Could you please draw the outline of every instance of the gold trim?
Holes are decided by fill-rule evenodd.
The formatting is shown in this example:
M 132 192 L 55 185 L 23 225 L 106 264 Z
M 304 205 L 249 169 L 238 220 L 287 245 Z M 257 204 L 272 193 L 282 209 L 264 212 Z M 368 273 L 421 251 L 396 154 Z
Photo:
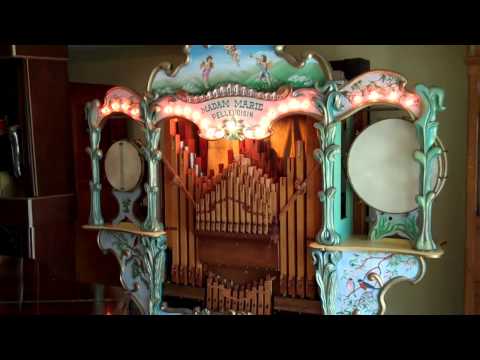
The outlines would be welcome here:
M 168 62 L 161 62 L 158 66 L 154 68 L 149 78 L 147 86 L 147 93 L 151 93 L 153 81 L 156 76 L 160 71 L 164 71 L 165 74 L 170 77 L 175 77 L 182 68 L 189 64 L 191 59 L 190 52 L 191 45 L 185 45 L 183 48 L 183 53 L 187 56 L 184 62 L 180 64 L 174 69 L 172 63 Z
M 378 274 L 374 273 L 369 273 L 367 277 L 369 281 L 376 281 L 379 286 L 379 287 L 383 288 L 384 286 L 383 280 L 381 278 Z
M 420 264 L 419 274 L 417 274 L 417 277 L 413 280 L 406 277 L 398 277 L 391 280 L 384 286 L 380 292 L 379 296 L 379 300 L 380 310 L 378 315 L 384 315 L 386 311 L 385 295 L 389 291 L 391 287 L 401 282 L 407 281 L 414 285 L 418 284 L 423 278 L 426 272 L 426 264 L 423 256 L 418 256 L 417 258 Z
M 286 46 L 284 45 L 275 45 L 274 50 L 275 54 L 282 58 L 291 65 L 299 69 L 304 67 L 306 60 L 312 58 L 316 60 L 325 74 L 327 82 L 333 80 L 332 69 L 329 62 L 327 61 L 320 55 L 315 52 L 309 52 L 305 55 L 303 60 L 300 62 L 292 55 L 285 52 Z M 182 68 L 186 66 L 190 63 L 191 57 L 190 50 L 193 45 L 185 45 L 182 52 L 187 56 L 184 62 L 180 64 L 174 69 L 172 63 L 168 62 L 163 62 L 153 69 L 148 81 L 147 88 L 147 93 L 151 93 L 154 79 L 158 73 L 162 71 L 169 77 L 174 78 Z
M 277 55 L 287 61 L 291 65 L 299 69 L 304 67 L 306 60 L 313 58 L 318 62 L 321 68 L 327 76 L 326 81 L 333 81 L 333 71 L 329 62 L 322 56 L 315 52 L 308 52 L 303 55 L 303 60 L 299 62 L 294 56 L 289 53 L 285 51 L 287 46 L 283 45 L 278 45 L 274 47 L 274 48 Z
M 100 231 L 101 230 L 115 232 L 122 232 L 139 236 L 150 237 L 158 237 L 166 235 L 167 233 L 163 231 L 146 231 L 142 229 L 138 226 L 132 223 L 123 222 L 119 224 L 88 225 L 82 226 L 83 229 L 90 230 Z
M 372 241 L 368 239 L 368 236 L 364 235 L 353 235 L 341 244 L 339 245 L 326 245 L 315 242 L 309 243 L 309 248 L 316 250 L 334 252 L 376 252 L 400 254 L 411 255 L 434 259 L 439 259 L 444 255 L 444 251 L 442 248 L 432 251 L 420 251 L 413 248 L 411 243 L 408 239 L 394 238 L 386 238 L 379 240 Z

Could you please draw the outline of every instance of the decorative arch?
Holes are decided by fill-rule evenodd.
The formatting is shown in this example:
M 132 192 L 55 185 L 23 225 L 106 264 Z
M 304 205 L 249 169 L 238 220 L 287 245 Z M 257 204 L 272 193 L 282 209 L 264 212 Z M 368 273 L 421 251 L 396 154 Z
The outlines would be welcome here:
M 352 80 L 346 85 L 339 89 L 340 96 L 339 105 L 334 111 L 334 115 L 337 120 L 345 120 L 365 108 L 383 105 L 393 106 L 406 111 L 412 120 L 420 118 L 423 108 L 422 103 L 419 95 L 406 89 L 407 79 L 400 74 L 391 71 L 383 70 L 374 70 L 363 74 Z

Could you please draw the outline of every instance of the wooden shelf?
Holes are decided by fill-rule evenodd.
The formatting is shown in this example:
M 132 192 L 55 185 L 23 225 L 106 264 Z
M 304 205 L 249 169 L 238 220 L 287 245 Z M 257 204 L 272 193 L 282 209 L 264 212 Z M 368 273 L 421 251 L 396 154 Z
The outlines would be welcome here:
M 291 312 L 304 314 L 317 315 L 323 315 L 323 313 L 320 300 L 300 299 L 283 297 L 281 296 L 275 296 L 273 306 L 274 310 L 279 311 Z
M 444 250 L 440 248 L 434 251 L 419 251 L 412 247 L 409 240 L 396 238 L 387 238 L 375 241 L 371 241 L 365 236 L 352 236 L 340 245 L 335 245 L 333 246 L 320 244 L 315 242 L 309 243 L 309 248 L 317 250 L 347 252 L 351 251 L 366 252 L 376 252 L 395 253 L 409 255 L 421 256 L 426 258 L 437 259 L 443 256 Z
M 90 225 L 85 225 L 81 227 L 87 230 L 99 231 L 103 230 L 115 232 L 122 232 L 141 236 L 148 237 L 159 237 L 167 233 L 163 231 L 150 232 L 144 230 L 137 225 L 132 223 L 122 222 L 124 223 L 116 224 Z

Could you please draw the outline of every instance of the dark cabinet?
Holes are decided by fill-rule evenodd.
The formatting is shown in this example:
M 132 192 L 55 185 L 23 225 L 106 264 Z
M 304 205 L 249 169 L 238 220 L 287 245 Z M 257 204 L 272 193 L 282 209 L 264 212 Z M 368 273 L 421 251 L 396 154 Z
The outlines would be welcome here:
M 10 164 L 8 168 L 14 183 L 14 195 L 7 198 L 0 198 L 0 254 L 28 257 L 46 263 L 56 276 L 69 278 L 74 276 L 74 243 L 73 224 L 75 216 L 75 205 L 71 124 L 68 115 L 68 80 L 67 47 L 3 46 L 0 49 L 0 76 L 2 83 L 0 90 L 0 117 L 7 119 L 7 127 L 17 127 L 18 143 L 18 155 L 20 172 L 16 174 L 12 171 L 15 161 L 11 151 L 0 156 L 8 157 Z

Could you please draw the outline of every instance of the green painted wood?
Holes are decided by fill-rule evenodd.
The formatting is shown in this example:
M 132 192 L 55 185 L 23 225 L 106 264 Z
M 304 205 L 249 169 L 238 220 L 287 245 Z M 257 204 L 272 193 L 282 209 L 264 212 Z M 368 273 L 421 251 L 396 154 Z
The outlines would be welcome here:
M 90 182 L 91 198 L 90 209 L 89 224 L 94 225 L 102 225 L 104 222 L 101 209 L 100 195 L 102 187 L 100 177 L 100 159 L 104 156 L 99 146 L 101 138 L 101 128 L 99 125 L 101 120 L 100 109 L 100 102 L 97 100 L 86 104 L 85 111 L 86 118 L 88 123 L 90 146 L 86 151 L 90 155 L 92 167 L 92 178 Z
M 420 84 L 416 86 L 416 91 L 422 100 L 423 110 L 421 117 L 415 123 L 418 138 L 421 148 L 414 155 L 415 160 L 419 162 L 420 166 L 420 192 L 416 199 L 419 209 L 419 215 L 421 222 L 420 233 L 416 241 L 416 249 L 428 251 L 436 250 L 437 246 L 432 238 L 431 219 L 433 201 L 437 195 L 432 187 L 432 171 L 433 163 L 443 154 L 443 150 L 439 146 L 435 144 L 439 124 L 437 120 L 437 114 L 446 109 L 443 105 L 444 97 L 444 92 L 441 88 L 434 87 L 429 89 L 425 85 Z
M 338 101 L 341 95 L 337 90 L 337 84 L 331 80 L 325 87 L 319 89 L 320 93 L 324 94 L 325 103 L 322 98 L 318 98 L 317 105 L 323 114 L 323 121 L 316 122 L 314 126 L 317 130 L 320 146 L 320 148 L 314 151 L 314 158 L 322 165 L 323 183 L 323 191 L 319 193 L 320 200 L 323 204 L 323 225 L 321 230 L 316 237 L 316 241 L 328 245 L 335 245 L 340 243 L 341 238 L 336 230 L 334 218 L 336 205 L 335 200 L 337 190 L 336 185 L 339 186 L 339 178 L 335 176 L 335 168 L 340 166 L 339 158 L 340 150 L 339 137 L 337 133 L 340 123 L 336 121 L 334 115 L 335 107 L 339 105 Z

